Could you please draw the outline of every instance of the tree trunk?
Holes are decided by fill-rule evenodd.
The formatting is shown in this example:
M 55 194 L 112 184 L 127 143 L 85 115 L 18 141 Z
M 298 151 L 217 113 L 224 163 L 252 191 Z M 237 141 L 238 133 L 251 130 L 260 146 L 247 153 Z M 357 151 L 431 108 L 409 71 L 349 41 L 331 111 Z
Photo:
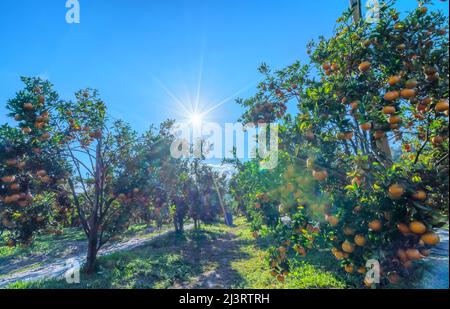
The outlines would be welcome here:
M 89 236 L 88 243 L 88 249 L 86 265 L 86 271 L 89 275 L 95 272 L 96 265 L 97 251 L 98 240 L 97 231 L 93 229 L 90 234 Z

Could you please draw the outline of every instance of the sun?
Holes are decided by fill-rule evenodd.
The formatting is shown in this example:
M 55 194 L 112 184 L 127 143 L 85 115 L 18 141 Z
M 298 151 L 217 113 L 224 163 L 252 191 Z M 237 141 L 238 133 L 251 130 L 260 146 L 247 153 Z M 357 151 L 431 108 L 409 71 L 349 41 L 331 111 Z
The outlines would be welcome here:
M 193 126 L 198 127 L 202 125 L 203 119 L 202 114 L 194 112 L 189 117 L 189 121 Z

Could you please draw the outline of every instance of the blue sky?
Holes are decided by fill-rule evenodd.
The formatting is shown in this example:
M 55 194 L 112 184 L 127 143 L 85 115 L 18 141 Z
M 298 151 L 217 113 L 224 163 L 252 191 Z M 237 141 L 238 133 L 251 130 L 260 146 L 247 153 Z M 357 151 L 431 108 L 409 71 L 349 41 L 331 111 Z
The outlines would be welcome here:
M 81 24 L 69 24 L 65 23 L 65 0 L 16 0 L 0 2 L 0 123 L 7 122 L 5 104 L 21 87 L 19 76 L 41 76 L 49 79 L 63 98 L 71 99 L 76 90 L 86 87 L 97 88 L 108 106 L 111 116 L 125 120 L 141 131 L 168 118 L 184 119 L 185 113 L 175 101 L 180 100 L 186 105 L 195 100 L 198 92 L 200 108 L 206 109 L 219 103 L 224 103 L 208 115 L 208 119 L 222 123 L 235 121 L 243 111 L 234 102 L 234 98 L 250 96 L 255 92 L 256 83 L 261 77 L 257 70 L 260 63 L 265 62 L 274 68 L 281 68 L 298 59 L 306 61 L 306 43 L 320 35 L 330 35 L 336 20 L 348 4 L 348 0 L 317 1 L 283 0 L 79 0 L 81 8 Z M 416 0 L 400 0 L 399 5 L 402 11 L 416 6 Z M 446 10 L 447 3 L 436 2 L 438 7 Z

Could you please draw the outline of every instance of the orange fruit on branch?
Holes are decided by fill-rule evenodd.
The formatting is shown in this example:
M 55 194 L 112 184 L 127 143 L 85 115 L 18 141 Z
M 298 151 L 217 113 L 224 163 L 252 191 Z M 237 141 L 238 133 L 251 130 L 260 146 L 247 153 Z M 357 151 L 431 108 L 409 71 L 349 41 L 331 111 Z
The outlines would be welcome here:
M 413 79 L 408 80 L 405 84 L 405 87 L 408 89 L 412 89 L 416 87 L 418 84 L 417 80 Z
M 423 234 L 425 233 L 427 229 L 425 225 L 422 222 L 418 221 L 414 221 L 410 223 L 409 227 L 412 232 L 416 234 Z
M 411 231 L 407 225 L 403 223 L 399 223 L 398 225 L 397 223 L 397 227 L 400 232 L 404 234 L 409 234 Z
M 405 250 L 405 252 L 407 257 L 411 260 L 418 260 L 422 258 L 422 256 L 419 251 L 419 250 L 412 248 Z
M 363 247 L 367 242 L 365 237 L 364 236 L 364 235 L 359 234 L 355 236 L 354 240 L 355 244 L 361 247 Z
M 394 184 L 390 186 L 388 190 L 390 198 L 393 199 L 400 199 L 403 195 L 405 192 L 405 190 L 402 185 L 398 184 Z
M 402 122 L 401 118 L 399 116 L 393 115 L 394 116 L 390 116 L 388 120 L 388 123 L 392 125 L 394 124 L 398 124 Z
M 432 233 L 427 233 L 421 236 L 421 240 L 427 245 L 435 245 L 439 243 L 440 241 L 440 240 L 439 236 L 435 233 L 431 232 Z
M 5 176 L 1 178 L 2 182 L 7 183 L 13 183 L 15 180 L 16 179 L 15 176 Z
M 368 225 L 369 228 L 374 231 L 380 231 L 382 228 L 382 224 L 380 220 L 376 219 L 371 221 L 370 221 Z
M 325 220 L 326 218 L 326 220 L 331 226 L 335 226 L 338 225 L 339 221 L 339 219 L 337 217 L 329 215 L 326 215 Z
M 397 100 L 399 98 L 400 94 L 398 91 L 390 91 L 386 93 L 385 92 L 384 99 L 385 100 L 391 102 Z
M 449 109 L 449 103 L 447 101 L 441 100 L 436 104 L 435 109 L 435 111 L 439 113 L 448 111 Z
M 24 127 L 23 129 L 22 127 L 22 132 L 25 134 L 30 134 L 32 130 L 30 130 L 32 129 L 28 127 Z
M 371 63 L 369 61 L 365 61 L 361 63 L 358 67 L 359 71 L 362 72 L 367 72 L 371 67 Z
M 397 256 L 400 260 L 401 261 L 404 263 L 404 262 L 408 261 L 408 256 L 406 254 L 405 250 L 401 249 L 398 249 L 397 252 Z
M 426 192 L 423 190 L 419 190 L 417 191 L 412 195 L 413 199 L 422 201 L 426 200 L 427 196 Z
M 352 264 L 348 264 L 344 266 L 344 270 L 348 273 L 353 273 L 354 269 L 353 265 Z
M 15 159 L 8 159 L 7 161 L 6 159 L 6 164 L 11 167 L 16 165 L 17 164 L 17 160 Z
M 342 249 L 344 252 L 351 253 L 354 251 L 354 245 L 348 241 L 346 239 L 342 244 Z
M 24 109 L 30 111 L 34 109 L 34 107 L 32 103 L 24 103 L 23 106 Z
M 409 88 L 401 90 L 400 94 L 402 98 L 408 99 L 412 98 L 416 96 L 416 91 L 414 89 L 410 89 Z
M 394 86 L 396 84 L 400 82 L 401 78 L 400 76 L 395 75 L 390 77 L 388 82 L 390 86 Z
M 355 232 L 356 231 L 352 228 L 347 226 L 343 228 L 343 232 L 345 236 L 346 235 L 349 236 L 354 234 Z
M 372 128 L 372 124 L 369 122 L 367 122 L 362 124 L 361 123 L 360 127 L 362 130 L 367 131 L 371 129 Z
M 388 279 L 390 283 L 395 285 L 399 283 L 400 281 L 400 276 L 395 272 L 389 274 Z
M 387 114 L 394 114 L 396 112 L 396 108 L 393 106 L 385 106 L 385 108 L 384 106 L 382 110 L 383 114 L 389 115 Z
M 315 179 L 319 181 L 323 181 L 327 179 L 328 177 L 328 172 L 326 170 L 320 171 L 313 170 L 312 175 Z
M 444 139 L 442 136 L 433 136 L 431 140 L 432 144 L 437 145 L 439 145 L 443 143 Z

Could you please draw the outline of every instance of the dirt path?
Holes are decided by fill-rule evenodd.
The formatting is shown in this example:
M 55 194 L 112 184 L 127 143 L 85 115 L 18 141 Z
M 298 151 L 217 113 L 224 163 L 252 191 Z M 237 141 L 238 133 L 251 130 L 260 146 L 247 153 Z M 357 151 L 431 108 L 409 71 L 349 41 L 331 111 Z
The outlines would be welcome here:
M 240 248 L 239 239 L 232 230 L 217 238 L 206 243 L 200 248 L 193 248 L 194 253 L 190 258 L 193 262 L 198 261 L 208 261 L 214 263 L 216 266 L 212 269 L 208 270 L 193 278 L 187 283 L 182 283 L 174 286 L 173 288 L 180 289 L 227 289 L 235 287 L 241 280 L 240 275 L 233 269 L 231 264 L 232 262 L 246 257 L 244 253 L 240 252 Z
M 60 278 L 70 269 L 76 264 L 83 265 L 86 257 L 86 243 L 80 242 L 72 243 L 68 243 L 66 247 L 61 250 L 65 252 L 64 258 L 60 258 L 52 256 L 35 256 L 29 259 L 8 266 L 8 273 L 0 278 L 0 288 L 4 288 L 10 284 L 19 281 L 36 281 Z M 139 235 L 122 242 L 117 242 L 106 246 L 100 250 L 98 255 L 101 256 L 124 250 L 130 250 L 146 244 L 171 232 L 171 230 L 166 230 L 157 234 Z M 192 225 L 188 225 L 184 228 L 188 229 L 192 228 Z

